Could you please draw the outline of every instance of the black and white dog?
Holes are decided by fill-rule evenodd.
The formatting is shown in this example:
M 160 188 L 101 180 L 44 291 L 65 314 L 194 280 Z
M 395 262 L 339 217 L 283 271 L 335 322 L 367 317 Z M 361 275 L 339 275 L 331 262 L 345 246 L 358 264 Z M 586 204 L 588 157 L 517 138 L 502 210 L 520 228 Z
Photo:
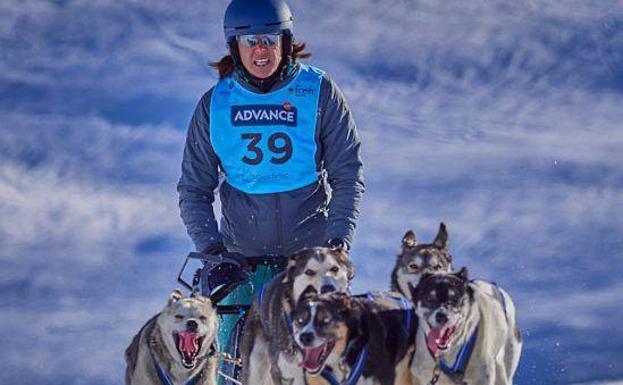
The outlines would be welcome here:
M 416 288 L 411 287 L 412 296 L 415 300 L 415 312 L 419 320 L 419 329 L 416 334 L 415 355 L 411 368 L 414 379 L 414 385 L 427 384 L 438 375 L 438 384 L 443 385 L 463 384 L 476 385 L 510 385 L 518 365 L 522 346 L 522 341 L 516 322 L 514 305 L 509 295 L 495 284 L 483 281 L 469 281 L 467 269 L 463 268 L 459 273 L 437 274 L 424 274 Z
M 452 271 L 452 258 L 448 249 L 448 236 L 445 224 L 441 222 L 435 240 L 431 243 L 418 244 L 414 232 L 410 230 L 403 236 L 401 247 L 401 252 L 397 257 L 395 266 L 392 272 L 391 279 L 391 290 L 398 291 L 408 298 L 412 300 L 409 285 L 416 287 L 422 275 L 426 273 L 447 273 Z
M 322 378 L 331 385 L 347 384 L 352 385 L 412 385 L 409 363 L 413 353 L 413 343 L 417 326 L 417 321 L 411 305 L 407 299 L 397 293 L 385 292 L 354 296 L 338 293 L 309 297 L 299 302 L 292 316 L 294 339 L 303 353 L 302 366 L 307 374 L 307 383 L 323 383 L 317 377 Z

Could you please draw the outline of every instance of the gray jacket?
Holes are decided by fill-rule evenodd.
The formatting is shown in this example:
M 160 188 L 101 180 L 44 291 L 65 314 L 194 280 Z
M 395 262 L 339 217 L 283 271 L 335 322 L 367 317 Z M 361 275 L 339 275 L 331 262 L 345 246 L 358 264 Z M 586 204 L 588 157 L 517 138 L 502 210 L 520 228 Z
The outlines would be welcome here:
M 219 185 L 220 162 L 211 144 L 210 137 L 210 105 L 212 89 L 204 94 L 197 106 L 190 124 L 182 164 L 182 174 L 177 187 L 182 220 L 197 249 L 201 251 L 214 244 L 223 242 L 229 251 L 236 251 L 248 256 L 277 255 L 288 255 L 302 248 L 322 245 L 329 239 L 342 239 L 350 246 L 359 212 L 360 200 L 364 191 L 363 168 L 360 153 L 360 142 L 352 115 L 343 95 L 334 82 L 324 75 L 320 89 L 316 135 L 317 148 L 316 159 L 318 169 L 322 170 L 322 177 L 316 182 L 295 190 L 269 194 L 248 194 L 229 185 L 225 174 L 219 190 L 222 216 L 219 230 L 213 211 L 214 191 Z M 276 83 L 269 92 L 286 86 L 295 73 Z M 234 72 L 233 77 L 246 88 L 254 92 L 259 92 Z

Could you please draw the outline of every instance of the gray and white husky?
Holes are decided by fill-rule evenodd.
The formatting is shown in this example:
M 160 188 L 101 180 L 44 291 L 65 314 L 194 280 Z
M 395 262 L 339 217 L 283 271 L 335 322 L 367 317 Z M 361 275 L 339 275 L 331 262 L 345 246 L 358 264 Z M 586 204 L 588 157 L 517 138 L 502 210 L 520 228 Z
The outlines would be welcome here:
M 216 385 L 217 356 L 216 335 L 219 323 L 215 308 L 209 299 L 198 294 L 194 294 L 190 297 L 184 298 L 181 291 L 173 290 L 169 297 L 168 303 L 160 313 L 150 319 L 133 339 L 125 354 L 127 366 L 125 380 L 126 385 L 161 385 L 168 382 L 174 384 L 184 384 L 196 377 L 195 385 Z
M 246 320 L 241 343 L 241 357 L 243 365 L 241 379 L 244 385 L 286 384 L 291 385 L 305 385 L 304 372 L 300 365 L 302 361 L 302 355 L 290 333 L 289 317 L 300 298 L 304 295 L 315 293 L 340 292 L 349 292 L 351 280 L 355 272 L 347 252 L 321 247 L 299 251 L 290 257 L 286 271 L 277 276 L 272 282 L 266 285 L 259 297 L 255 300 Z
M 448 249 L 448 235 L 445 224 L 441 222 L 435 240 L 429 244 L 419 244 L 412 230 L 407 231 L 402 240 L 401 251 L 396 260 L 396 263 L 391 275 L 391 290 L 398 291 L 412 301 L 409 285 L 416 287 L 422 275 L 426 273 L 447 273 L 452 271 L 452 258 Z
M 411 367 L 415 385 L 424 385 L 429 383 L 435 375 L 439 375 L 437 384 L 442 385 L 464 384 L 471 385 L 510 385 L 518 365 L 522 347 L 522 339 L 516 324 L 515 307 L 508 293 L 493 283 L 477 280 L 471 282 L 468 278 L 467 268 L 463 268 L 460 272 L 439 275 L 425 274 L 416 288 L 411 288 L 419 323 L 415 345 L 415 355 Z

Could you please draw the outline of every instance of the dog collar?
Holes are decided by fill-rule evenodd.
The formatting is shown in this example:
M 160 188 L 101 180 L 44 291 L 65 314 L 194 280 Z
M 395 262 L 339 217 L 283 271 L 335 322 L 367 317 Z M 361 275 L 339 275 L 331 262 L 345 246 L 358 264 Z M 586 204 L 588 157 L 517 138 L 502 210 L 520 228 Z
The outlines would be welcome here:
M 154 364 L 156 368 L 158 376 L 163 385 L 174 385 L 173 381 L 170 378 L 167 374 L 160 366 L 154 358 Z M 201 370 L 198 374 L 190 378 L 185 384 L 186 385 L 196 385 L 198 381 L 201 377 L 202 376 L 202 372 Z
M 321 375 L 324 379 L 328 381 L 330 385 L 355 385 L 358 381 L 361 376 L 364 367 L 368 357 L 368 345 L 364 343 L 361 349 L 358 354 L 352 369 L 349 374 L 345 381 L 340 383 L 335 376 L 333 372 L 330 368 L 325 367 L 321 373 Z M 354 346 L 356 341 L 351 341 L 345 353 L 344 357 L 347 357 L 351 350 Z

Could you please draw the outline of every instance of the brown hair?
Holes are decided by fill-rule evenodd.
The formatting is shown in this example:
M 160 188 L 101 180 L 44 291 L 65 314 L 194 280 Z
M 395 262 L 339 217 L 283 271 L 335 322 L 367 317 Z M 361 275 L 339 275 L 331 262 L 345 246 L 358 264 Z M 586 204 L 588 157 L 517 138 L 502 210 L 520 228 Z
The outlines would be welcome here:
M 227 54 L 221 58 L 218 62 L 213 62 L 209 65 L 219 72 L 219 79 L 223 79 L 233 72 L 234 67 L 234 63 L 231 54 Z M 293 43 L 291 56 L 293 60 L 301 59 L 305 59 L 309 58 L 313 55 L 308 52 L 304 52 L 307 44 L 303 42 L 299 43 Z

